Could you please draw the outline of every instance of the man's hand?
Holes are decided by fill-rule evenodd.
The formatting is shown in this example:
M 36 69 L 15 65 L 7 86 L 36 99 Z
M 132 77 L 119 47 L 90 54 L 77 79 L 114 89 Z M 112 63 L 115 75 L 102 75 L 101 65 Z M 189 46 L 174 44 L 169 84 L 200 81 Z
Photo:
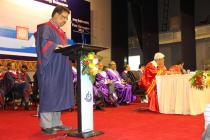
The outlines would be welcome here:
M 55 49 L 59 49 L 64 48 L 66 47 L 63 45 L 58 44 Z

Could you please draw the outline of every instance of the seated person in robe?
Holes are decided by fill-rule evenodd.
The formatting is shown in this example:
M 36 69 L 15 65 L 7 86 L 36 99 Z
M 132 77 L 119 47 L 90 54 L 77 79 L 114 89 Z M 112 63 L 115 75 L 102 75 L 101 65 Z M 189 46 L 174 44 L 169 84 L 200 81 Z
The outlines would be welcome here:
M 159 112 L 159 109 L 157 97 L 156 79 L 156 75 L 162 75 L 167 73 L 167 70 L 164 64 L 164 61 L 165 55 L 159 52 L 154 55 L 154 60 L 149 62 L 146 66 L 143 74 L 139 82 L 139 86 L 140 86 L 144 87 L 148 96 L 149 110 L 157 112 Z
M 115 93 L 112 81 L 110 80 L 109 79 L 105 71 L 106 67 L 105 68 L 101 62 L 98 65 L 98 70 L 99 68 L 98 74 L 96 74 L 94 86 L 94 94 L 96 99 L 101 99 L 101 97 L 103 101 L 100 102 L 104 103 L 103 102 L 106 104 L 115 106 L 119 105 L 117 103 L 117 97 Z
M 132 85 L 132 90 L 134 94 L 137 90 L 137 94 L 138 93 L 139 89 L 138 83 L 139 79 L 136 77 L 132 71 L 130 71 L 130 66 L 127 64 L 124 65 L 124 70 L 121 75 L 124 80 L 129 84 Z M 146 103 L 147 101 L 146 102 L 146 97 L 144 96 L 139 96 L 141 97 L 141 101 Z M 142 92 L 143 94 L 143 90 L 142 88 Z
M 4 66 L 1 64 L 0 65 L 0 105 L 3 105 L 5 92 L 4 91 L 3 79 L 5 74 Z
M 15 98 L 22 98 L 24 100 L 25 106 L 25 110 L 29 110 L 29 100 L 31 92 L 31 86 L 25 81 L 23 80 L 27 80 L 29 79 L 25 79 L 21 73 L 17 72 L 15 67 L 15 63 L 11 62 L 12 63 L 8 63 L 7 66 L 8 71 L 6 72 L 5 77 L 4 77 L 7 82 L 6 87 L 7 85 L 7 89 L 6 91 L 10 93 L 5 93 L 9 95 L 7 96 L 11 96 L 11 92 L 14 92 L 15 96 Z
M 2 80 L 5 74 L 5 69 L 4 65 L 0 64 L 0 80 Z
M 113 61 L 111 61 L 110 65 L 109 63 L 109 68 L 106 72 L 108 77 L 114 84 L 115 91 L 117 95 L 118 99 L 118 103 L 121 104 L 128 104 L 134 101 L 136 98 L 137 97 L 133 96 L 132 90 L 132 86 L 126 83 L 126 81 L 122 79 L 118 72 L 117 73 L 116 67 L 116 63 Z
M 184 66 L 184 62 L 182 61 L 178 61 L 175 65 L 171 66 L 169 70 L 172 74 L 185 74 L 186 72 L 186 70 L 182 67 Z
M 135 77 L 134 73 L 130 70 L 130 66 L 127 64 L 124 65 L 124 70 L 121 75 L 122 79 L 128 84 L 132 85 L 132 89 L 134 90 L 139 86 L 137 84 L 139 80 L 137 80 L 139 79 Z
M 31 81 L 31 79 L 28 73 L 27 74 L 28 68 L 26 65 L 22 65 L 20 73 L 20 80 L 21 80 L 25 82 L 30 83 Z
M 28 68 L 27 66 L 23 64 L 21 67 L 20 74 L 19 73 L 19 78 L 22 84 L 23 82 L 24 84 L 24 92 L 28 94 L 31 94 L 32 92 L 32 87 L 31 82 L 32 82 L 30 77 L 28 73 L 27 74 Z M 28 102 L 27 100 L 26 102 Z
M 125 80 L 128 84 L 132 84 L 132 78 L 131 80 L 132 76 L 131 78 L 130 66 L 127 64 L 125 64 L 123 68 L 124 68 L 124 69 L 121 75 L 122 79 Z

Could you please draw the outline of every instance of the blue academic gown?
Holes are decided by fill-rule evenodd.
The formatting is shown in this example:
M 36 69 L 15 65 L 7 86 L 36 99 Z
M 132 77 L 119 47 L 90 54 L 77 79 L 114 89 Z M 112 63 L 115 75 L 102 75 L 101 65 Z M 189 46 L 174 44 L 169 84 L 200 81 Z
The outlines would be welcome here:
M 74 104 L 73 86 L 72 71 L 71 61 L 69 61 L 68 57 L 63 55 L 59 53 L 55 53 L 54 50 L 55 49 L 57 44 L 61 44 L 63 45 L 67 44 L 67 40 L 65 34 L 62 30 L 60 30 L 54 25 L 49 21 L 49 22 L 42 24 L 37 26 L 37 32 L 35 33 L 36 43 L 36 49 L 38 57 L 37 74 L 38 84 L 39 88 L 40 106 L 40 112 L 55 112 L 65 110 L 71 108 Z

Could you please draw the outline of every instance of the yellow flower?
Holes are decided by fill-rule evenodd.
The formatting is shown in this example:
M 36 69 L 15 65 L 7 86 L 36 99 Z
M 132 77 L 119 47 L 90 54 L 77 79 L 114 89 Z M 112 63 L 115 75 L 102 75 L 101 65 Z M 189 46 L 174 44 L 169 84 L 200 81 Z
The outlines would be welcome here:
M 95 64 L 91 63 L 90 62 L 89 67 L 91 69 L 95 67 Z
M 94 58 L 94 54 L 93 53 L 89 53 L 88 55 L 88 59 L 92 60 Z
M 96 70 L 98 69 L 92 68 L 94 69 L 90 69 L 90 75 L 96 75 L 98 71 Z
M 93 75 L 96 75 L 98 73 L 98 69 L 99 68 L 95 67 L 93 69 Z
M 210 77 L 209 75 L 206 79 L 206 82 L 207 86 L 210 86 Z
M 89 73 L 91 74 L 89 75 L 93 75 L 94 71 L 93 69 L 90 69 Z

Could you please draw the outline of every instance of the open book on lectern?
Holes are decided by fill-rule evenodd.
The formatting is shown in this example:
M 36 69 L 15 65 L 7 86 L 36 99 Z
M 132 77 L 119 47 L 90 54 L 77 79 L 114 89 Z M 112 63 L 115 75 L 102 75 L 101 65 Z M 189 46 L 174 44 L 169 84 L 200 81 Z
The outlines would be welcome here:
M 76 43 L 75 44 L 67 45 L 64 46 L 64 48 L 60 48 L 55 50 L 55 52 L 59 52 L 61 53 L 63 52 L 74 51 L 72 50 L 76 51 L 81 50 L 89 52 L 94 52 L 96 53 L 100 51 L 108 49 L 108 48 L 103 47 L 95 45 L 90 44 Z

